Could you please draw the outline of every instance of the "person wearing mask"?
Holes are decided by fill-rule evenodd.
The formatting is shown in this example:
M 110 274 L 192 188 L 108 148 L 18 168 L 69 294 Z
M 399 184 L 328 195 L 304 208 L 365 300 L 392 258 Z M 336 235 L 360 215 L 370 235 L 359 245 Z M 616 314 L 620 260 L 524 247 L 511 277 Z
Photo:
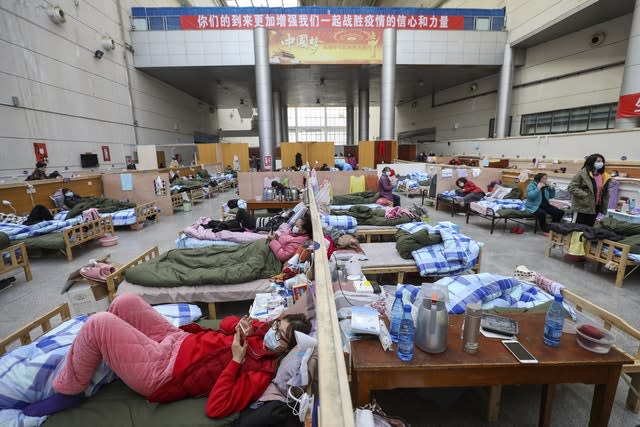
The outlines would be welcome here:
M 352 153 L 348 153 L 347 156 L 347 163 L 351 166 L 352 170 L 355 170 L 357 166 L 357 160 L 355 156 Z
M 548 226 L 546 222 L 547 215 L 551 216 L 553 222 L 560 222 L 564 215 L 564 211 L 554 206 L 549 204 L 549 200 L 555 197 L 556 188 L 547 186 L 547 175 L 543 173 L 539 173 L 534 176 L 533 180 L 528 186 L 526 192 L 527 198 L 525 204 L 525 209 L 529 212 L 535 215 L 542 231 L 546 236 L 548 232 Z
M 307 212 L 303 217 L 296 220 L 295 224 L 288 233 L 280 235 L 273 231 L 268 234 L 267 239 L 268 244 L 271 250 L 281 262 L 285 262 L 295 254 L 299 247 L 310 239 L 312 227 L 309 213 Z
M 577 212 L 576 223 L 593 226 L 599 213 L 606 214 L 608 208 L 609 196 L 609 188 L 611 181 L 611 177 L 605 170 L 605 160 L 602 155 L 595 153 L 586 158 L 581 170 L 574 176 L 568 186 L 568 190 L 572 197 L 571 200 L 572 211 Z
M 277 368 L 278 360 L 296 345 L 295 331 L 310 333 L 312 323 L 302 314 L 285 315 L 269 323 L 231 316 L 223 319 L 218 330 L 206 329 L 192 323 L 177 329 L 139 296 L 134 294 L 117 296 L 107 311 L 90 316 L 73 342 L 62 367 L 53 381 L 54 396 L 23 408 L 24 413 L 31 416 L 48 415 L 80 404 L 99 364 L 104 360 L 120 379 L 132 389 L 152 402 L 171 402 L 191 397 L 208 396 L 205 408 L 207 416 L 214 418 L 223 417 L 239 412 L 261 396 L 273 378 Z
M 463 177 L 456 179 L 456 184 L 457 188 L 456 192 L 462 199 L 461 205 L 468 205 L 472 202 L 480 201 L 485 195 L 484 191 L 474 183 L 470 180 Z
M 39 180 L 48 179 L 48 177 L 46 173 L 46 169 L 47 165 L 44 161 L 40 161 L 36 163 L 36 166 L 33 172 L 26 179 L 26 181 Z
M 136 170 L 136 166 L 132 159 L 127 161 L 126 169 L 129 170 Z
M 379 180 L 378 187 L 378 191 L 381 197 L 388 200 L 392 202 L 394 207 L 401 205 L 400 196 L 392 193 L 393 187 L 391 180 L 391 171 L 390 167 L 383 167 L 382 174 Z

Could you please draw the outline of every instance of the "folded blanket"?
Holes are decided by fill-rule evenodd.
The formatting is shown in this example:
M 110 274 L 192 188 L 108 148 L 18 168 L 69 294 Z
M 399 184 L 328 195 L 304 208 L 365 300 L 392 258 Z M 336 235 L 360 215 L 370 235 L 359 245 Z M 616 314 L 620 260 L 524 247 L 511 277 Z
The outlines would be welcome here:
M 331 213 L 334 215 L 345 215 L 354 217 L 359 225 L 384 226 L 393 226 L 413 221 L 411 220 L 413 219 L 406 215 L 391 219 L 385 217 L 386 209 L 374 209 L 364 206 L 357 205 L 351 207 L 347 210 L 338 210 L 332 209 Z
M 430 234 L 429 231 L 430 226 L 421 222 L 413 222 L 399 225 L 395 236 L 396 240 L 396 248 L 401 257 L 405 259 L 412 259 L 412 252 L 429 245 L 434 245 L 442 242 L 442 239 L 439 233 Z
M 363 192 L 341 195 L 334 195 L 333 197 L 332 204 L 339 205 L 351 205 L 360 204 L 375 203 L 379 197 L 379 193 L 368 191 Z
M 103 217 L 111 216 L 112 220 L 112 224 L 115 226 L 122 226 L 134 224 L 136 223 L 136 215 L 135 208 L 129 208 L 121 210 L 107 213 L 101 213 L 100 216 Z M 67 216 L 69 211 L 60 211 L 54 215 L 54 220 L 64 220 Z
M 358 221 L 354 217 L 346 215 L 320 215 L 321 223 L 322 221 L 323 228 L 334 229 L 347 233 L 351 233 L 355 232 L 358 224 Z
M 247 244 L 234 246 L 218 246 L 200 249 L 177 249 L 169 251 L 156 258 L 138 265 L 127 271 L 126 280 L 132 283 L 144 286 L 169 287 L 243 283 L 258 279 L 268 278 L 280 272 L 282 265 L 275 255 L 263 240 Z

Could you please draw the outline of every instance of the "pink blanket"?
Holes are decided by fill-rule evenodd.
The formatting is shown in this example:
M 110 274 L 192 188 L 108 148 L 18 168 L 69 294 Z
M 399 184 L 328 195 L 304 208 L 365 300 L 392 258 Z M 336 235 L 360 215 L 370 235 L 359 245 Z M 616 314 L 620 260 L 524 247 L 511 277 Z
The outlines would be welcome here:
M 202 224 L 208 223 L 211 219 L 206 217 L 200 217 L 197 222 L 183 230 L 183 233 L 188 236 L 201 240 L 214 240 L 221 241 L 219 240 L 241 243 L 250 243 L 257 240 L 266 239 L 266 234 L 259 234 L 251 232 L 233 232 L 225 230 L 218 232 L 213 232 L 212 230 L 203 228 Z

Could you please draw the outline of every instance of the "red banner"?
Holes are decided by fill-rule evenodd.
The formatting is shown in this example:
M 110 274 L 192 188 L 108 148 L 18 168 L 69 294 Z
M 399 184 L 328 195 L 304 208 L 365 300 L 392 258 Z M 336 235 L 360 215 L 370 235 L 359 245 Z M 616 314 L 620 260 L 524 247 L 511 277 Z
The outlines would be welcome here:
M 464 16 L 391 15 L 353 14 L 321 15 L 317 14 L 221 14 L 219 15 L 208 15 L 180 16 L 180 28 L 194 30 L 223 29 L 252 29 L 257 27 L 299 29 L 313 28 L 356 29 L 392 28 L 414 30 L 464 30 Z
M 625 118 L 636 117 L 640 116 L 640 93 L 636 93 L 632 94 L 624 95 L 619 98 L 619 103 L 617 109 L 616 118 Z

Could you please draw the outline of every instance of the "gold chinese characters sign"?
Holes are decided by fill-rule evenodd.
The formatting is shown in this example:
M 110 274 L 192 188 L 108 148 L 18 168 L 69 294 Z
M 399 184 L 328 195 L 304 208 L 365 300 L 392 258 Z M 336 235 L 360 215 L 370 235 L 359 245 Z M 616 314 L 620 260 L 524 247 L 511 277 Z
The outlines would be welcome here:
M 276 64 L 382 64 L 383 53 L 382 40 L 382 29 L 340 29 L 317 28 L 313 29 L 269 29 L 269 49 L 270 63 Z

